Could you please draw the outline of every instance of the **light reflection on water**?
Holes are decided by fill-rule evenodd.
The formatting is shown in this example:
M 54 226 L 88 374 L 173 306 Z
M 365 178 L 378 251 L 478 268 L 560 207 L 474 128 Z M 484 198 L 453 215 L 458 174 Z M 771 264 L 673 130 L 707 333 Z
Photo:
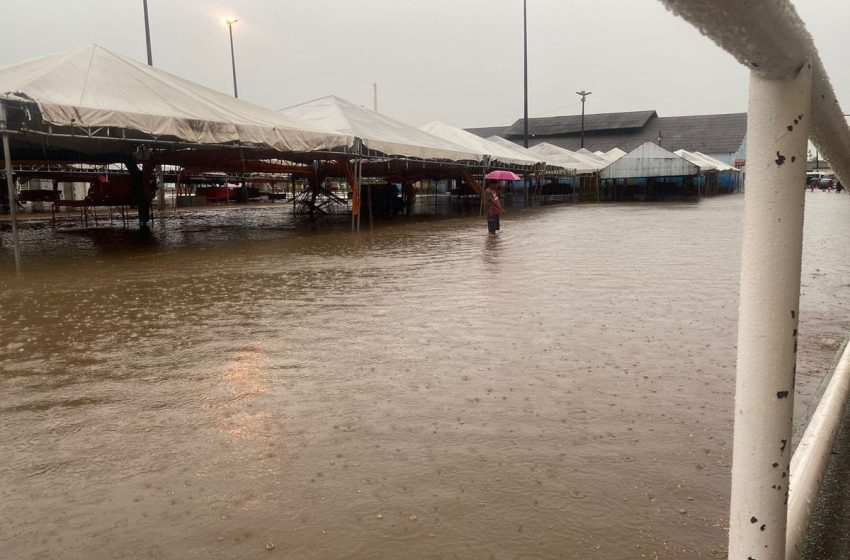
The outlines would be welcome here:
M 370 557 L 612 558 L 722 556 L 726 535 L 742 197 L 726 197 L 693 204 L 573 206 L 508 212 L 501 235 L 491 238 L 478 218 L 428 219 L 379 225 L 372 234 L 350 235 L 345 220 L 310 229 L 279 208 L 196 213 L 155 225 L 152 237 L 140 241 L 135 231 L 24 229 L 26 277 L 13 281 L 6 250 L 0 284 L 0 418 L 5 429 L 0 434 L 0 546 L 13 557 L 132 558 Z M 848 198 L 811 192 L 807 200 L 798 400 L 804 407 L 847 329 Z

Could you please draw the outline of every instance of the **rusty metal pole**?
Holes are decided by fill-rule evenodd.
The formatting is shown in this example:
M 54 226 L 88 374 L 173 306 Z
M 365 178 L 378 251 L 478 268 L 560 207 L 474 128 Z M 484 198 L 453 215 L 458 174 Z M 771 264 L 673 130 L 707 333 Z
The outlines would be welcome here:
M 810 116 L 811 68 L 805 65 L 796 76 L 789 79 L 765 78 L 753 72 L 750 77 L 748 117 L 747 187 L 746 191 L 741 273 L 729 546 L 729 560 L 782 560 L 785 554 L 788 493 L 800 286 L 803 227 L 805 161 Z

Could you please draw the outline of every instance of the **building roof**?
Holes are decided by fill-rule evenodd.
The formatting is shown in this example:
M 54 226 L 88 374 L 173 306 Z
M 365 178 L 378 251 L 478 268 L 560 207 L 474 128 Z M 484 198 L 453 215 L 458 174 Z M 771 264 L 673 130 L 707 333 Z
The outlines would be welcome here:
M 584 120 L 585 135 L 589 131 L 603 131 L 629 129 L 637 129 L 645 126 L 648 120 L 657 115 L 654 110 L 646 111 L 595 114 L 585 115 Z M 529 118 L 529 135 L 540 136 L 552 136 L 581 133 L 582 127 L 582 115 Z M 524 124 L 523 119 L 518 119 L 506 132 L 507 137 L 524 136 Z
M 464 130 L 486 139 L 492 136 L 499 136 L 504 138 L 506 130 L 510 128 L 509 126 L 495 126 L 493 127 L 479 127 L 465 128 Z
M 609 113 L 598 115 L 585 115 L 585 147 L 591 151 L 608 151 L 614 148 L 630 151 L 646 142 L 653 142 L 671 150 L 682 149 L 710 154 L 730 154 L 738 151 L 746 137 L 747 113 L 717 114 L 670 117 L 658 117 L 654 110 L 623 113 Z M 529 119 L 529 145 L 545 142 L 573 151 L 579 150 L 581 143 L 580 115 L 578 116 Z M 500 135 L 519 143 L 522 137 L 522 119 L 504 131 Z M 571 125 L 575 122 L 580 123 L 577 129 Z M 468 129 L 475 134 L 480 129 Z

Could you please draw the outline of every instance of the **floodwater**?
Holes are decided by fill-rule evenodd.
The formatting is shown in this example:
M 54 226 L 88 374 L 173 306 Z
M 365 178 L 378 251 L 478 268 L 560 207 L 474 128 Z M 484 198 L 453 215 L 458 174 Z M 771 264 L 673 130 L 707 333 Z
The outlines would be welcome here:
M 152 239 L 143 240 L 132 230 L 23 228 L 25 276 L 13 279 L 7 233 L 0 258 L 0 557 L 17 559 L 532 558 L 725 558 L 730 463 L 742 196 L 734 195 L 694 203 L 563 206 L 507 211 L 500 236 L 490 237 L 481 218 L 399 220 L 358 236 L 347 232 L 345 221 L 311 230 L 280 207 L 185 213 L 154 226 Z M 850 325 L 850 196 L 808 192 L 796 416 L 800 419 Z

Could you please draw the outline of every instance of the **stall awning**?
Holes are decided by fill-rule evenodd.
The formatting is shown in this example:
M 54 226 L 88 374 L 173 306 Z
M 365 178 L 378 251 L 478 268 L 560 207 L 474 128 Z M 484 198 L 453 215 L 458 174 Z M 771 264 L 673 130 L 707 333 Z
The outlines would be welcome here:
M 210 89 L 185 79 L 122 56 L 96 45 L 92 45 L 23 62 L 0 69 L 0 102 L 32 102 L 37 104 L 41 119 L 47 124 L 87 129 L 110 128 L 99 135 L 140 137 L 200 144 L 233 144 L 255 146 L 285 152 L 300 152 L 345 150 L 354 144 L 351 136 L 298 121 L 273 111 Z
M 283 115 L 359 138 L 368 150 L 387 156 L 411 157 L 426 160 L 438 160 L 479 162 L 484 158 L 482 153 L 473 151 L 428 133 L 415 127 L 350 102 L 335 96 L 329 96 L 280 110 Z
M 464 147 L 473 152 L 481 152 L 489 157 L 491 166 L 497 165 L 520 166 L 530 167 L 543 163 L 542 159 L 538 156 L 525 155 L 510 147 L 497 144 L 457 127 L 452 126 L 440 121 L 434 121 L 420 127 L 424 131 Z
M 538 155 L 550 163 L 559 165 L 568 169 L 574 170 L 578 174 L 584 174 L 593 173 L 606 166 L 596 157 L 590 158 L 584 155 L 544 142 L 531 147 L 529 150 Z
M 659 177 L 673 177 L 699 175 L 700 167 L 673 153 L 651 142 L 646 142 L 603 169 L 599 173 L 600 178 L 609 179 Z

